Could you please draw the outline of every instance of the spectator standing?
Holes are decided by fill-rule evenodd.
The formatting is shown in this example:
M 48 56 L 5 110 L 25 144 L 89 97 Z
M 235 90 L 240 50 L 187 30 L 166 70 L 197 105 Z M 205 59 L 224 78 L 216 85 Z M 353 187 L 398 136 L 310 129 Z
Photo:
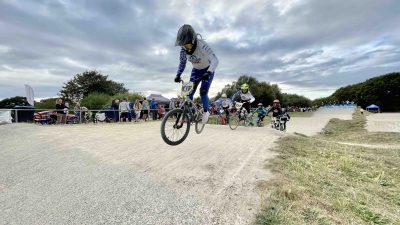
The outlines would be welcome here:
M 64 104 L 65 108 L 64 106 L 65 119 L 65 123 L 67 123 L 68 119 L 69 109 L 69 104 L 70 103 L 66 102 Z
M 115 122 L 119 122 L 119 99 L 117 98 L 118 99 L 114 99 L 112 103 L 112 107 L 111 105 L 114 114 L 114 118 L 113 118 Z
M 129 109 L 130 109 L 129 114 L 129 122 L 131 122 L 133 118 L 134 119 L 135 117 L 134 106 L 133 102 L 128 101 Z
M 80 102 L 77 102 L 75 106 L 74 107 L 74 111 L 75 115 L 78 119 L 78 121 L 81 121 L 81 109 Z
M 153 120 L 157 120 L 158 108 L 158 106 L 156 105 L 158 105 L 154 98 L 153 98 L 150 103 L 150 109 L 152 113 L 152 118 Z
M 158 119 L 162 119 L 164 117 L 165 113 L 165 109 L 163 105 L 160 105 L 158 111 Z
M 169 104 L 169 110 L 171 110 L 175 108 L 175 102 L 171 100 Z
M 63 104 L 63 100 L 60 98 L 59 97 L 56 101 L 57 117 L 57 123 L 65 123 L 66 113 L 64 111 L 65 105 Z
M 130 110 L 128 101 L 127 103 L 127 98 L 123 98 L 123 101 L 119 104 L 120 120 L 124 122 L 126 122 L 127 118 L 129 121 L 129 112 Z
M 145 97 L 142 103 L 142 111 L 143 119 L 146 123 L 148 117 L 149 111 L 149 103 L 146 99 Z
M 136 100 L 134 104 L 134 109 L 135 115 L 136 113 L 135 120 L 133 121 L 138 122 L 138 120 L 140 117 L 141 112 L 142 108 L 142 106 L 139 100 Z

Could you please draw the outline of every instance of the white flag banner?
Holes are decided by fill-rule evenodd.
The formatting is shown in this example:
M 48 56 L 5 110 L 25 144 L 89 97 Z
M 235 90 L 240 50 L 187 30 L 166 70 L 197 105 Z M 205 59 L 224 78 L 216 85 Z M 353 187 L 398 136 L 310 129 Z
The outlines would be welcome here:
M 25 83 L 26 96 L 27 102 L 32 106 L 34 106 L 34 93 L 32 87 L 30 85 L 26 85 Z

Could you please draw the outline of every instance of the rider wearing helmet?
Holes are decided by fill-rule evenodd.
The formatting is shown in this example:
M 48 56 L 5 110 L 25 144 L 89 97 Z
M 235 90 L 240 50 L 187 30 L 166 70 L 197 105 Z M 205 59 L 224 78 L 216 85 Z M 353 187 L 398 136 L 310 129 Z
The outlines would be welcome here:
M 203 113 L 202 123 L 206 123 L 210 114 L 208 110 L 209 103 L 208 92 L 214 76 L 214 72 L 218 64 L 218 60 L 216 56 L 213 51 L 202 38 L 197 38 L 197 35 L 192 26 L 185 24 L 178 31 L 175 46 L 181 46 L 180 55 L 180 62 L 175 80 L 175 82 L 181 82 L 181 75 L 185 69 L 187 60 L 191 62 L 193 66 L 191 73 L 190 80 L 194 82 L 193 92 L 189 96 L 190 99 L 193 100 L 193 96 L 196 91 L 199 84 L 201 81 L 200 91 L 200 95 L 203 106 L 204 114 Z
M 249 89 L 249 85 L 246 83 L 245 83 L 241 85 L 241 89 L 233 95 L 231 99 L 234 101 L 237 96 L 240 96 L 241 102 L 244 103 L 243 106 L 243 108 L 245 108 L 248 114 L 249 112 L 250 114 L 250 103 L 254 102 L 255 100 L 255 99 L 251 93 Z
M 219 99 L 215 102 L 218 108 L 221 108 L 225 111 L 227 118 L 229 114 L 229 110 L 232 108 L 233 104 L 232 100 L 226 97 L 228 96 L 224 93 L 223 93 Z
M 258 103 L 258 107 L 255 111 L 256 114 L 257 112 L 257 121 L 263 121 L 263 119 L 267 113 L 267 112 L 263 106 L 263 104 L 262 103 Z
M 267 112 L 267 114 L 272 111 L 273 115 L 272 113 L 272 120 L 275 121 L 277 120 L 277 117 L 279 117 L 283 114 L 282 111 L 280 104 L 280 101 L 277 99 L 276 98 L 273 102 L 272 106 Z

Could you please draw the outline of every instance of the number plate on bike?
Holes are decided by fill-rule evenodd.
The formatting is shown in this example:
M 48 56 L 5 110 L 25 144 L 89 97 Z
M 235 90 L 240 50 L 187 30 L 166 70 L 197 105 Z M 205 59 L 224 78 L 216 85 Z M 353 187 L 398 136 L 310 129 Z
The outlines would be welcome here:
M 190 94 L 193 89 L 194 84 L 192 83 L 194 82 L 186 82 L 188 83 L 183 83 L 182 86 L 182 90 L 181 92 L 183 96 L 186 96 Z
M 243 103 L 237 102 L 235 104 L 236 109 L 237 108 L 241 108 L 243 105 Z

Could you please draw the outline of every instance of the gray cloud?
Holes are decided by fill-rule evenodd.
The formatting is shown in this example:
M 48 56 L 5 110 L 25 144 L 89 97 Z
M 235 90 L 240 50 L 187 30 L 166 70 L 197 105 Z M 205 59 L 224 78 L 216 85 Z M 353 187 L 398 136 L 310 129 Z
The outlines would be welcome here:
M 346 2 L 309 0 L 305 1 L 279 0 L 254 0 L 230 2 L 200 1 L 125 1 L 87 0 L 74 3 L 62 0 L 54 1 L 1 1 L 0 7 L 0 99 L 17 95 L 24 95 L 22 82 L 33 85 L 37 97 L 55 96 L 63 84 L 75 75 L 86 70 L 95 69 L 110 76 L 113 80 L 125 83 L 126 87 L 132 90 L 145 93 L 152 92 L 175 94 L 179 89 L 172 81 L 178 65 L 179 49 L 173 45 L 177 29 L 184 23 L 191 23 L 216 52 L 220 62 L 210 95 L 219 91 L 222 86 L 235 80 L 242 74 L 252 75 L 263 81 L 282 84 L 282 90 L 314 98 L 330 94 L 334 88 L 361 81 L 376 75 L 400 70 L 400 27 L 396 24 L 400 19 L 400 2 L 393 0 L 351 0 Z M 186 75 L 191 70 L 188 64 Z

